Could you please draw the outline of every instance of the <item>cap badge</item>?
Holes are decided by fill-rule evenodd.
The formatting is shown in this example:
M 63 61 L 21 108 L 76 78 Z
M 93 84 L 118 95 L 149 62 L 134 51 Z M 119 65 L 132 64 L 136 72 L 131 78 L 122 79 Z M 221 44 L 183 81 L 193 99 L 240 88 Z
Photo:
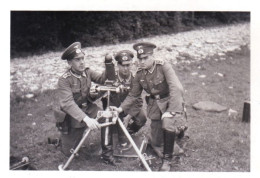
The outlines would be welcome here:
M 143 54 L 144 53 L 143 49 L 139 49 L 138 52 L 138 54 Z
M 122 59 L 123 60 L 125 61 L 129 59 L 128 58 L 127 56 L 123 56 Z
M 76 49 L 76 52 L 77 54 L 82 52 L 81 51 L 80 49 Z

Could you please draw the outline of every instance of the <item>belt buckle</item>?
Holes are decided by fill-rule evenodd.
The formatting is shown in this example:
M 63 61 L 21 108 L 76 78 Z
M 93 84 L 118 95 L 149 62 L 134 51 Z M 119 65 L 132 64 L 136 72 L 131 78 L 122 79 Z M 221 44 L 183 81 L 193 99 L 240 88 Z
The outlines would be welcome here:
M 160 95 L 155 95 L 155 99 L 158 100 L 160 99 Z

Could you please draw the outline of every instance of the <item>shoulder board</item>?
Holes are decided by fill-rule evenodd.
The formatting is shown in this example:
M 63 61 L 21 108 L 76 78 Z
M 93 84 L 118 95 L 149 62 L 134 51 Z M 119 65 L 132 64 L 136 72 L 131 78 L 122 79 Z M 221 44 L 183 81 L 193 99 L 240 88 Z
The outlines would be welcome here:
M 71 74 L 69 71 L 67 72 L 62 75 L 63 78 L 66 78 L 72 75 Z
M 162 60 L 155 60 L 155 63 L 158 64 L 163 65 L 165 62 Z

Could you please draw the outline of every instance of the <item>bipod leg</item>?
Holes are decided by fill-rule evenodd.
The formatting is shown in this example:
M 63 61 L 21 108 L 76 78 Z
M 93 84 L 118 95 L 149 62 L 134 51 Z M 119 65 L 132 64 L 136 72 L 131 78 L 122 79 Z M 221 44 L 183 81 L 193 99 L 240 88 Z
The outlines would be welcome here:
M 77 153 L 86 139 L 89 134 L 91 130 L 87 128 L 86 131 L 86 132 L 81 140 L 77 146 L 73 151 L 71 155 L 67 161 L 63 167 L 63 165 L 59 165 L 58 169 L 59 167 L 59 171 L 60 170 L 62 171 L 66 169 Z
M 65 170 L 68 166 L 79 150 L 89 134 L 91 130 L 87 128 L 84 135 L 81 140 L 77 146 L 73 151 L 71 155 L 64 166 L 63 165 L 59 165 L 58 168 L 61 171 Z M 115 123 L 109 122 L 107 123 L 100 124 L 100 127 L 106 127 L 110 125 L 112 125 Z
M 132 145 L 138 155 L 138 156 L 142 162 L 147 171 L 151 172 L 151 170 L 144 157 L 141 152 L 138 148 L 130 135 L 126 129 L 122 121 L 118 118 L 117 120 L 121 128 L 128 139 Z

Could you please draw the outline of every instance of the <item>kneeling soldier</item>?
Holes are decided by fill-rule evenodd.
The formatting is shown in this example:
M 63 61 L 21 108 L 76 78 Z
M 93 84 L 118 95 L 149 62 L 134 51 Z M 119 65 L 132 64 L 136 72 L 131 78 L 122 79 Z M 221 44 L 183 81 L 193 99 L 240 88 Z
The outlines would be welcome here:
M 62 55 L 61 59 L 67 61 L 70 68 L 59 78 L 58 83 L 57 93 L 59 101 L 60 109 L 60 113 L 64 112 L 64 120 L 59 120 L 58 126 L 61 126 L 62 135 L 61 136 L 61 149 L 63 153 L 68 157 L 71 153 L 70 149 L 75 149 L 82 137 L 85 130 L 87 126 L 91 130 L 100 128 L 99 123 L 94 119 L 96 116 L 98 111 L 101 110 L 94 102 L 93 98 L 91 96 L 90 91 L 91 83 L 92 81 L 96 83 L 103 84 L 107 78 L 107 74 L 108 68 L 111 68 L 114 73 L 114 67 L 111 61 L 105 59 L 106 69 L 102 74 L 96 72 L 85 66 L 84 52 L 81 49 L 81 45 L 79 42 L 75 42 L 66 49 Z M 112 155 L 112 145 L 105 145 L 102 149 L 102 156 L 105 161 L 113 165 L 116 163 Z M 57 114 L 60 116 L 62 114 Z
M 132 64 L 134 55 L 131 51 L 127 50 L 123 50 L 118 52 L 117 52 L 114 57 L 117 62 L 118 70 L 115 77 L 115 81 L 118 85 L 122 85 L 130 88 L 129 90 L 125 90 L 120 92 L 121 93 L 111 93 L 110 98 L 110 105 L 113 106 L 119 107 L 121 104 L 125 99 L 129 93 L 129 92 L 133 86 L 133 79 L 134 77 L 131 71 Z M 129 121 L 130 118 L 133 122 L 127 126 L 127 131 L 128 129 L 129 134 L 133 134 L 139 131 L 145 124 L 147 119 L 145 114 L 143 110 L 142 111 L 143 102 L 142 98 L 138 97 L 133 106 L 129 110 L 127 114 L 123 112 L 122 111 L 119 115 L 120 119 L 124 121 L 124 119 Z M 120 149 L 127 149 L 131 147 L 131 144 L 128 142 L 126 137 L 119 125 L 117 123 L 117 129 L 119 138 L 119 142 L 121 147 Z M 103 100 L 105 104 L 106 101 Z
M 160 171 L 170 171 L 170 168 L 173 151 L 176 132 L 178 127 L 184 125 L 183 110 L 183 88 L 171 65 L 161 60 L 155 60 L 153 53 L 153 49 L 156 48 L 156 45 L 149 43 L 136 43 L 133 47 L 137 52 L 137 56 L 139 60 L 139 68 L 133 81 L 133 86 L 131 91 L 119 108 L 113 108 L 115 111 L 128 113 L 130 108 L 132 107 L 136 100 L 140 97 L 143 90 L 144 90 L 150 95 L 147 99 L 147 112 L 148 116 L 151 120 L 151 140 L 152 144 L 158 144 L 162 139 L 164 143 L 163 148 L 163 162 Z

